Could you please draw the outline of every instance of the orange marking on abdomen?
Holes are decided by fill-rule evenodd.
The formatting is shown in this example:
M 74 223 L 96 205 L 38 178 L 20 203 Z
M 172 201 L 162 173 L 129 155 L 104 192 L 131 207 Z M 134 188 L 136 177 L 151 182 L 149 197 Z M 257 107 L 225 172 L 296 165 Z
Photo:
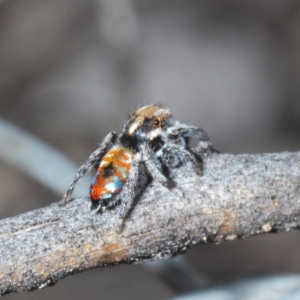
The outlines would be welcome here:
M 127 182 L 127 177 L 130 171 L 131 167 L 132 159 L 133 161 L 135 155 L 134 152 L 128 149 L 116 147 L 107 152 L 107 153 L 103 158 L 101 162 L 96 176 L 95 183 L 91 184 L 91 190 L 90 195 L 92 200 L 96 201 L 100 201 L 104 194 L 116 194 L 120 192 L 120 190 L 116 190 L 114 191 L 107 189 L 107 185 L 111 183 L 115 183 L 115 177 L 117 177 L 125 183 Z M 111 166 L 112 170 L 112 175 L 105 178 L 104 175 L 107 167 Z M 122 168 L 124 169 L 122 173 Z

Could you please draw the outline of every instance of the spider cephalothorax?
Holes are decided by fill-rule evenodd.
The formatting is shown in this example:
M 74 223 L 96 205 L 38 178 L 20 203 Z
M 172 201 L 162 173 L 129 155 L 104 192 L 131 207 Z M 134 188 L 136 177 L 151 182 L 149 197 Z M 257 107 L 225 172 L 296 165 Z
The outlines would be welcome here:
M 74 179 L 71 183 L 61 202 L 61 206 L 67 203 L 78 181 L 82 177 L 89 171 L 92 166 L 97 166 L 97 173 L 93 182 L 90 187 L 91 209 L 97 212 L 115 205 L 120 202 L 121 204 L 121 227 L 132 205 L 134 200 L 142 190 L 146 187 L 149 177 L 165 186 L 170 187 L 170 181 L 163 172 L 163 169 L 171 169 L 187 163 L 191 163 L 197 174 L 201 173 L 199 158 L 189 147 L 188 144 L 190 138 L 199 138 L 200 152 L 209 152 L 212 148 L 207 136 L 203 130 L 198 127 L 184 124 L 173 118 L 170 110 L 160 105 L 149 105 L 141 108 L 134 112 L 125 124 L 122 132 L 119 136 L 114 132 L 110 132 L 105 138 L 97 150 L 91 154 L 87 161 L 80 167 Z

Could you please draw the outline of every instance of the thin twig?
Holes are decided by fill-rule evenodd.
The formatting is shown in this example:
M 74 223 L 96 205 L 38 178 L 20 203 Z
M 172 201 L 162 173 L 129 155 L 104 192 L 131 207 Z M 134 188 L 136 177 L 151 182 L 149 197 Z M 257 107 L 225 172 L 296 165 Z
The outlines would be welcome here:
M 154 182 L 149 185 L 139 200 L 125 224 L 124 230 L 119 234 L 115 231 L 118 220 L 119 207 L 99 215 L 92 215 L 88 208 L 88 199 L 76 199 L 63 208 L 58 207 L 58 203 L 13 218 L 2 220 L 0 224 L 0 295 L 21 291 L 26 291 L 45 287 L 68 275 L 92 268 L 123 263 L 141 262 L 153 259 L 167 258 L 184 251 L 188 248 L 201 242 L 218 242 L 273 231 L 286 231 L 300 226 L 300 152 L 288 153 L 253 155 L 239 155 L 215 154 L 205 159 L 203 176 L 196 176 L 188 166 L 179 168 L 174 173 L 174 179 L 178 185 L 172 191 Z

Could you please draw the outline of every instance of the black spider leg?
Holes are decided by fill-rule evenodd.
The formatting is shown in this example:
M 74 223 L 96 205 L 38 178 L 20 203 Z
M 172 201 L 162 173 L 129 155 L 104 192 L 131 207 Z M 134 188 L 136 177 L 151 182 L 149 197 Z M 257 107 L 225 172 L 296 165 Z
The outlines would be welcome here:
M 169 189 L 170 190 L 171 188 L 173 193 L 174 191 L 176 195 L 180 195 L 181 196 L 183 195 L 182 191 L 178 190 L 175 189 L 176 185 L 174 181 L 168 177 L 166 177 L 163 173 L 163 171 L 167 172 L 167 175 L 169 175 L 169 171 L 168 167 L 169 167 L 159 156 L 161 149 L 157 152 L 155 153 L 152 149 L 148 144 L 143 144 L 140 146 L 140 150 L 143 155 L 143 157 L 147 170 L 148 174 L 152 177 L 153 180 L 158 182 L 162 185 Z
M 100 145 L 98 149 L 97 149 L 92 153 L 84 164 L 79 168 L 77 173 L 74 178 L 59 204 L 61 206 L 62 206 L 66 205 L 69 200 L 76 185 L 81 178 L 86 175 L 86 173 L 90 170 L 93 165 L 100 162 L 103 157 L 111 147 L 115 144 L 117 137 L 117 136 L 116 132 L 112 131 L 105 137 L 103 141 Z
M 140 152 L 136 154 L 136 155 L 132 163 L 128 178 L 120 193 L 110 200 L 104 205 L 101 201 L 95 209 L 93 209 L 93 213 L 101 212 L 108 208 L 112 208 L 120 202 L 120 220 L 117 226 L 117 231 L 121 232 L 123 228 L 125 220 L 133 207 L 136 200 L 141 191 L 144 189 L 147 184 L 148 180 L 148 174 L 155 180 L 166 186 L 170 186 L 170 182 L 168 180 L 161 172 L 156 165 L 160 164 L 155 157 L 150 147 L 146 144 L 142 144 L 140 147 Z
M 123 228 L 125 220 L 132 209 L 137 198 L 140 193 L 146 186 L 148 180 L 148 176 L 146 168 L 142 158 L 142 155 L 138 153 L 132 164 L 127 183 L 124 186 L 120 194 L 116 197 L 115 201 L 121 201 L 120 215 L 120 219 L 117 226 L 117 232 L 121 232 Z M 109 203 L 108 206 L 114 205 L 114 203 Z
M 204 141 L 209 141 L 209 139 L 206 133 L 200 128 L 196 126 L 179 123 L 170 129 L 169 135 L 178 135 L 186 138 L 191 137 L 197 137 L 199 140 Z
M 198 143 L 196 147 L 195 152 L 201 155 L 206 155 L 214 151 L 212 144 L 209 139 L 206 133 L 200 128 L 196 126 L 179 123 L 180 124 L 176 124 L 169 132 L 168 135 L 171 139 L 175 139 L 178 137 L 186 138 L 186 139 L 195 137 L 199 139 Z
M 201 174 L 201 170 L 199 162 L 196 157 L 195 154 L 192 153 L 183 146 L 176 144 L 170 143 L 166 145 L 161 149 L 161 154 L 162 160 L 167 167 L 169 167 L 173 168 L 177 167 L 181 164 L 186 164 L 187 162 L 191 162 L 196 173 L 196 174 L 200 175 Z
M 118 224 L 118 231 L 120 232 L 123 228 L 125 220 L 133 206 L 135 200 L 138 195 L 145 187 L 148 181 L 148 174 L 156 181 L 165 186 L 170 187 L 171 183 L 161 172 L 161 170 L 157 167 L 161 164 L 154 155 L 153 151 L 148 145 L 143 143 L 139 147 L 140 152 L 136 156 L 132 164 L 131 170 L 127 182 L 124 186 L 121 192 L 114 201 L 121 201 L 121 205 L 120 220 Z M 108 206 L 115 204 L 113 203 L 109 203 Z
M 116 205 L 121 200 L 122 211 L 126 213 L 120 213 L 125 217 L 131 206 L 134 199 L 137 195 L 146 185 L 148 181 L 148 174 L 155 180 L 161 184 L 165 186 L 169 186 L 170 184 L 169 180 L 163 175 L 156 165 L 154 161 L 154 156 L 149 146 L 143 143 L 140 147 L 140 153 L 137 153 L 135 159 L 133 160 L 131 168 L 128 179 L 121 192 L 112 200 L 107 203 L 107 207 L 110 208 Z
M 121 232 L 128 214 L 132 208 L 137 196 L 147 184 L 148 177 L 145 165 L 143 161 L 142 162 L 142 157 L 140 153 L 137 153 L 132 163 L 130 172 L 127 181 L 123 187 L 120 193 L 103 205 L 102 200 L 94 210 L 93 208 L 93 213 L 102 212 L 108 208 L 111 208 L 115 206 L 120 202 L 120 221 L 118 222 L 117 229 L 118 232 Z
M 161 164 L 157 158 L 154 154 L 153 150 L 146 144 L 141 144 L 140 146 L 140 150 L 142 154 L 143 160 L 146 166 L 147 170 L 149 174 L 153 179 L 154 180 L 167 187 L 172 187 L 172 183 L 162 172 L 161 168 Z

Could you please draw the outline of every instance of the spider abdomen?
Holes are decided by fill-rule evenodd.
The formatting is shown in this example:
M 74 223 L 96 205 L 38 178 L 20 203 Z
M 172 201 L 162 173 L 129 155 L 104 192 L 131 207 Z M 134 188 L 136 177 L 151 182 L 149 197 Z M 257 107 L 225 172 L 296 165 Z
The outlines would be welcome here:
M 129 173 L 131 169 L 132 162 L 135 156 L 134 152 L 129 149 L 124 148 L 120 147 L 114 147 L 104 156 L 98 168 L 97 173 L 90 187 L 90 197 L 93 202 L 98 202 L 102 200 L 108 203 L 114 196 L 120 193 L 123 187 L 127 181 Z

